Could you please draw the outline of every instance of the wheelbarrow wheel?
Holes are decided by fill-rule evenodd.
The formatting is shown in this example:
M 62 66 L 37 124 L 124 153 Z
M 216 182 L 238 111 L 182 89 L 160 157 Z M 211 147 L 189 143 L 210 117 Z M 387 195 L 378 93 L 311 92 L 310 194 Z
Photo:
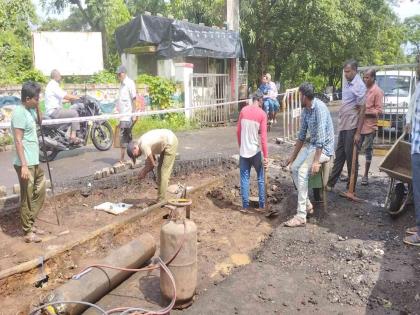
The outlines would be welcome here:
M 404 210 L 406 202 L 404 202 L 405 196 L 405 188 L 404 183 L 397 183 L 394 188 L 391 194 L 390 199 L 389 205 L 387 210 L 391 216 L 395 217 L 397 216 Z

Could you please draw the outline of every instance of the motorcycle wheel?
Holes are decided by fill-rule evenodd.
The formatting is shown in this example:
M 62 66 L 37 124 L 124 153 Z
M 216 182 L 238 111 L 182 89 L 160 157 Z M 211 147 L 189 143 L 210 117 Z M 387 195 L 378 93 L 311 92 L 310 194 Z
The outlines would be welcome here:
M 39 160 L 44 163 L 46 162 L 50 162 L 54 160 L 59 152 L 59 151 L 52 149 L 47 149 L 45 153 L 47 154 L 45 156 L 44 151 L 41 147 L 40 149 L 39 156 Z
M 113 142 L 113 132 L 112 127 L 108 121 L 103 122 L 95 124 L 92 128 L 91 134 L 91 138 L 94 145 L 98 150 L 103 151 L 109 150 L 112 146 Z

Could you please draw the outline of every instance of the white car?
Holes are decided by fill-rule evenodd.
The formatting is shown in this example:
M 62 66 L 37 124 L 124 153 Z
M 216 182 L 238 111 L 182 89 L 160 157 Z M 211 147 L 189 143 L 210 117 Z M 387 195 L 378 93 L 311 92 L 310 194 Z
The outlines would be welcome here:
M 400 132 L 405 124 L 405 116 L 408 110 L 408 105 L 415 88 L 416 82 L 416 76 L 414 71 L 399 70 L 391 70 L 389 71 L 378 71 L 376 74 L 376 81 L 378 85 L 384 92 L 384 101 L 383 118 L 378 121 L 378 125 L 385 128 L 394 128 Z

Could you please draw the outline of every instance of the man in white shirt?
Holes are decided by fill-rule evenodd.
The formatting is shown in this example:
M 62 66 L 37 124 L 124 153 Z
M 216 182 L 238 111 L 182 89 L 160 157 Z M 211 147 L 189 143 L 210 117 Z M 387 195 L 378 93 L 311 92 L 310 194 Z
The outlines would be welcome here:
M 69 94 L 60 87 L 59 83 L 61 80 L 61 75 L 58 70 L 54 69 L 51 73 L 51 79 L 47 86 L 45 90 L 45 103 L 46 115 L 53 119 L 70 118 L 74 118 L 79 116 L 77 111 L 74 109 L 64 109 L 62 106 L 63 101 L 71 101 L 78 100 L 80 97 Z M 73 144 L 80 144 L 81 140 L 76 137 L 76 133 L 80 128 L 80 123 L 76 122 L 71 124 L 72 125 L 71 129 L 70 142 Z
M 125 152 L 128 144 L 132 139 L 132 127 L 136 120 L 137 119 L 132 120 L 130 114 L 136 111 L 135 103 L 136 97 L 136 87 L 134 81 L 130 79 L 127 75 L 127 71 L 125 66 L 122 65 L 118 67 L 116 72 L 119 80 L 121 82 L 118 99 L 117 105 L 117 109 L 120 114 L 128 114 L 128 116 L 121 117 L 119 125 L 120 131 L 120 145 L 121 149 L 120 158 L 120 163 L 124 163 Z
M 178 140 L 175 134 L 171 130 L 165 129 L 156 129 L 147 132 L 140 137 L 137 141 L 131 141 L 127 147 L 127 153 L 134 163 L 136 163 L 136 159 L 144 153 L 145 159 L 145 166 L 139 171 L 139 179 L 144 179 L 147 174 L 157 167 L 158 193 L 158 201 L 166 200 L 166 193 L 170 176 L 171 176 L 174 163 L 176 156 L 178 144 Z M 156 160 L 155 155 L 160 155 L 159 160 Z

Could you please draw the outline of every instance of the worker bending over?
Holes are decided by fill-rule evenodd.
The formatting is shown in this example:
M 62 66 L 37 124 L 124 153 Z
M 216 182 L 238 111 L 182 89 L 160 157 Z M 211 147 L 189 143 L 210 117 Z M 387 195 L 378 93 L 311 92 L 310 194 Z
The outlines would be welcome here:
M 127 153 L 134 163 L 136 162 L 136 158 L 144 154 L 145 156 L 145 165 L 140 171 L 139 178 L 142 179 L 157 166 L 158 196 L 158 201 L 162 201 L 166 199 L 166 193 L 170 176 L 172 172 L 173 167 L 177 151 L 178 144 L 178 140 L 175 134 L 171 131 L 167 129 L 155 129 L 144 134 L 136 141 L 131 141 L 127 147 Z M 155 155 L 160 155 L 159 160 L 155 160 Z

